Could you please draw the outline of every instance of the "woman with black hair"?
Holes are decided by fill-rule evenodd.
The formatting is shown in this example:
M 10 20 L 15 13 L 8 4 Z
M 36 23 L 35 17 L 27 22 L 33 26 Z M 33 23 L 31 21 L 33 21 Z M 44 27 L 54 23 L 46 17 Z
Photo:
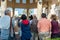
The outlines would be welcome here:
M 22 20 L 20 24 L 21 26 L 22 33 L 21 40 L 30 40 L 31 36 L 31 34 L 29 22 L 27 19 L 26 15 L 23 14 L 21 17 Z

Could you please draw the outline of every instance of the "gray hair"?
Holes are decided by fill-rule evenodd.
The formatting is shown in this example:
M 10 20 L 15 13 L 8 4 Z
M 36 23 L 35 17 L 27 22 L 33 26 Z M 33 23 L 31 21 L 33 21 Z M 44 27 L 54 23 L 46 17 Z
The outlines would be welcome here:
M 5 10 L 5 15 L 6 15 L 10 12 L 12 11 L 9 10 Z

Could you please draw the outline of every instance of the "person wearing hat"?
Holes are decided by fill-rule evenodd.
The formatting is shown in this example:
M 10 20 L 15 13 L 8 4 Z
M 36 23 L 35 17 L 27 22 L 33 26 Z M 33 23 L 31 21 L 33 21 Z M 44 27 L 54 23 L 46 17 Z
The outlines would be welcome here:
M 1 24 L 0 22 L 1 28 L 1 40 L 8 40 L 9 34 L 10 23 L 11 11 L 9 10 L 5 10 L 5 14 L 2 18 L 1 16 L 1 22 L 0 20 Z

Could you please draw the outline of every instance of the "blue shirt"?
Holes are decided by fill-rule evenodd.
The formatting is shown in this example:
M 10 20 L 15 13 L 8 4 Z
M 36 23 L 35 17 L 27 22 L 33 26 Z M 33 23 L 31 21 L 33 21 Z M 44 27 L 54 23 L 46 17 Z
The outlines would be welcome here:
M 21 25 L 22 35 L 22 39 L 24 40 L 24 37 L 26 39 L 30 39 L 31 37 L 30 25 L 28 24 L 29 25 L 24 25 L 21 21 Z

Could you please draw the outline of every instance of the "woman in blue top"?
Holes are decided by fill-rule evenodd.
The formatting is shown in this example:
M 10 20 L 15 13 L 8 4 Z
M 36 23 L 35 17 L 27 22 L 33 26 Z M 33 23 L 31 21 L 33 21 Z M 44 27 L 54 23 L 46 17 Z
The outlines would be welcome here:
M 21 22 L 21 27 L 22 33 L 21 40 L 30 40 L 31 36 L 31 34 L 29 22 L 27 19 L 26 15 L 23 14 L 21 17 L 22 21 Z

